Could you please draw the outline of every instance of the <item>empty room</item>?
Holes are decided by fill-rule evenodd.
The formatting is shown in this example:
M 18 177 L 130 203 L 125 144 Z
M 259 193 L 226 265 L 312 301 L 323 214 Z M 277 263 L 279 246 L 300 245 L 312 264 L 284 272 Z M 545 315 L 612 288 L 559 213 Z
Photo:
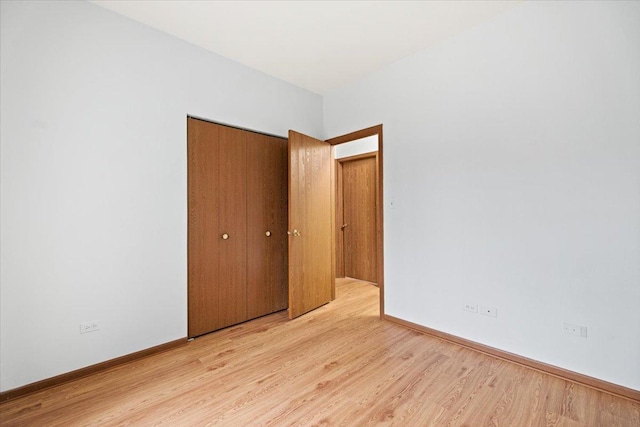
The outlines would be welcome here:
M 0 426 L 178 426 L 385 425 L 408 426 L 640 426 L 640 1 L 282 1 L 0 0 Z

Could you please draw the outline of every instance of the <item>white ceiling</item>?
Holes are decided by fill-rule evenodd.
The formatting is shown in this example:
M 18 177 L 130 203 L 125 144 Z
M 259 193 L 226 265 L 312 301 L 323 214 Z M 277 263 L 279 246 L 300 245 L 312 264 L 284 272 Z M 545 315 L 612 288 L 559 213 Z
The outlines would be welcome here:
M 373 72 L 394 61 L 435 44 L 455 34 L 490 19 L 519 4 L 517 1 L 258 1 L 160 0 L 152 1 L 130 0 L 91 0 L 93 3 L 268 74 L 320 94 Z

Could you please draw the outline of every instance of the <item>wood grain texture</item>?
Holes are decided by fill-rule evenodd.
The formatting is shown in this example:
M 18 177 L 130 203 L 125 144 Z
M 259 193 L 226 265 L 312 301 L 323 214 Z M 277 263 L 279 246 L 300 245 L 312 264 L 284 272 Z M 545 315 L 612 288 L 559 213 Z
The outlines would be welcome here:
M 113 367 L 134 361 L 169 350 L 187 343 L 187 337 L 172 341 L 112 359 L 49 378 L 6 391 L 0 393 L 0 402 L 6 401 L 29 395 L 33 393 L 63 384 L 85 377 L 96 374 Z
M 344 219 L 344 213 L 343 180 L 342 165 L 339 160 L 335 160 L 335 175 L 336 173 L 335 184 L 336 191 L 335 195 L 336 199 L 335 204 L 336 208 L 335 235 L 336 269 L 336 278 L 345 278 L 344 259 L 344 232 L 342 227 L 345 224 Z
M 333 230 L 331 190 L 331 147 L 326 142 L 289 130 L 289 199 L 289 229 L 292 233 L 289 237 L 289 317 L 294 318 L 331 301 L 332 285 L 335 278 L 332 268 L 332 236 Z
M 380 135 L 382 132 L 382 125 L 380 124 L 346 134 L 331 138 L 326 140 L 326 142 L 332 145 L 336 145 L 364 138 L 375 135 Z
M 378 258 L 377 267 L 377 283 L 380 289 L 379 304 L 379 310 L 380 316 L 383 320 L 385 316 L 384 270 L 384 216 L 383 197 L 384 193 L 383 164 L 383 126 L 379 125 L 374 128 L 378 137 L 377 182 L 378 189 L 376 202 L 377 204 L 376 223 L 377 237 L 377 254 Z
M 219 149 L 218 136 L 219 127 L 205 121 L 189 118 L 187 122 L 188 178 L 188 305 L 188 336 L 195 336 L 208 332 L 213 329 L 211 318 L 211 308 L 216 306 L 217 291 L 214 286 L 217 280 L 217 257 L 220 241 L 218 234 L 217 219 L 215 213 L 219 210 L 218 179 Z
M 341 162 L 342 166 L 343 200 L 343 219 L 346 226 L 343 231 L 344 276 L 377 283 L 377 244 L 376 221 L 377 177 L 376 170 L 377 158 L 374 154 L 351 160 L 347 159 Z
M 336 185 L 336 165 L 333 159 L 335 159 L 335 147 L 331 146 L 329 151 L 330 157 L 330 202 L 331 208 L 330 213 L 331 247 L 331 300 L 333 301 L 336 297 L 335 280 L 337 276 L 337 268 L 336 264 L 337 260 L 336 253 L 336 240 L 334 230 L 336 230 L 336 192 L 337 194 Z
M 218 248 L 217 295 L 214 316 L 215 320 L 212 324 L 214 330 L 238 323 L 249 319 L 247 312 L 247 166 L 247 156 L 246 149 L 248 132 L 226 126 L 214 125 L 219 127 L 219 162 L 218 189 L 219 205 L 216 213 L 218 224 L 217 238 L 219 242 Z M 221 238 L 222 234 L 228 234 L 229 238 L 225 240 Z
M 247 314 L 250 319 L 288 308 L 287 268 L 288 252 L 287 225 L 287 139 L 278 138 L 249 132 L 247 136 L 247 280 Z
M 634 427 L 640 425 L 640 403 L 617 397 L 494 357 L 379 319 L 378 314 L 378 287 L 342 278 L 337 285 L 337 300 L 290 322 L 283 311 L 212 333 L 172 350 L 24 397 L 0 404 L 0 425 L 7 426 L 217 425 L 222 426 L 338 425 L 353 426 L 384 425 L 413 426 L 604 426 Z
M 625 398 L 640 401 L 640 391 L 634 390 L 588 376 L 531 359 L 512 353 L 449 334 L 388 315 L 385 318 L 390 321 L 409 328 L 413 329 L 422 333 L 431 335 L 474 350 L 534 369 L 538 370 L 547 374 L 556 376 L 562 379 L 571 381 Z
M 246 202 L 247 180 L 246 131 L 196 119 L 189 118 L 187 127 L 188 137 L 188 204 L 189 216 L 188 239 L 188 335 L 192 337 L 247 320 L 246 257 L 246 237 L 247 217 Z M 228 235 L 228 239 L 222 239 L 223 234 Z

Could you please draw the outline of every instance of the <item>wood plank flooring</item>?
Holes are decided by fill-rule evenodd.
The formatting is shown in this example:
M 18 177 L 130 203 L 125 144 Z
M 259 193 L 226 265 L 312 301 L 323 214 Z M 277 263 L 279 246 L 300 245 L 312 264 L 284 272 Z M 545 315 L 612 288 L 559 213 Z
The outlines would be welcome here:
M 363 282 L 343 278 L 337 281 L 337 300 L 295 320 L 288 320 L 284 311 L 201 337 L 181 347 L 5 403 L 0 405 L 0 424 L 4 426 L 112 426 L 116 425 L 219 426 L 356 426 L 379 425 L 416 426 L 640 426 L 640 404 L 578 385 L 410 330 L 378 318 L 378 288 Z

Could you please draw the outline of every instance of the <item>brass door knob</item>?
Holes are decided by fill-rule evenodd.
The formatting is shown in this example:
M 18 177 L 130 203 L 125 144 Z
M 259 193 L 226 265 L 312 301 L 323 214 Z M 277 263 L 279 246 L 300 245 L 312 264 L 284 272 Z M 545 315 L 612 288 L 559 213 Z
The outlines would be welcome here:
M 221 236 L 223 240 L 227 240 L 229 238 L 229 234 L 225 233 L 223 234 L 221 235 L 223 236 Z
M 300 232 L 298 230 L 294 230 L 293 235 L 295 236 L 299 236 L 297 237 L 301 236 Z
M 343 231 L 347 226 L 348 228 L 348 224 L 346 223 L 342 225 L 341 228 Z
M 271 232 L 270 231 L 266 231 L 265 234 L 268 238 L 269 237 L 271 236 Z

